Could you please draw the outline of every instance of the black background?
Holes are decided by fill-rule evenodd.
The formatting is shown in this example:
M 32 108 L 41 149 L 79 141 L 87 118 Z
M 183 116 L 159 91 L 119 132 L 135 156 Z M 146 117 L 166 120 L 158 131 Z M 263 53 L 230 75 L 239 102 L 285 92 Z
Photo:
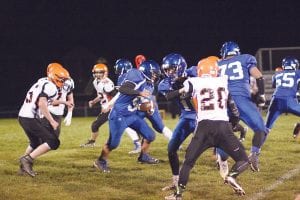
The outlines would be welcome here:
M 186 59 L 189 66 L 196 64 L 201 57 L 212 55 L 218 55 L 220 47 L 225 41 L 232 40 L 238 43 L 243 53 L 255 54 L 257 49 L 263 47 L 300 46 L 299 28 L 300 22 L 299 5 L 298 1 L 230 1 L 226 0 L 206 1 L 163 1 L 128 1 L 124 0 L 114 1 L 70 1 L 56 0 L 50 1 L 41 0 L 37 1 L 9 1 L 1 3 L 0 14 L 0 35 L 1 39 L 0 50 L 0 67 L 1 103 L 0 110 L 20 107 L 28 89 L 37 79 L 44 76 L 47 65 L 51 62 L 60 62 L 68 69 L 76 84 L 76 92 L 82 93 L 91 77 L 91 69 L 98 57 L 105 57 L 109 62 L 111 74 L 113 78 L 113 64 L 117 58 L 126 58 L 132 61 L 137 54 L 143 54 L 159 63 L 165 55 L 174 52 L 182 54 Z

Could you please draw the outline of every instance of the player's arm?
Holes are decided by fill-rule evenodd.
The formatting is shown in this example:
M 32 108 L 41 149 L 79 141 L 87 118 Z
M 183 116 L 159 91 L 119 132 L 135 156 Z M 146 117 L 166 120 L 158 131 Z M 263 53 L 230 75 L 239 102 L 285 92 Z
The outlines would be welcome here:
M 40 96 L 38 101 L 38 105 L 40 110 L 42 114 L 50 123 L 54 130 L 58 127 L 58 123 L 54 120 L 48 109 L 48 106 L 47 97 L 43 96 Z
M 145 90 L 143 91 L 139 91 L 134 89 L 136 86 L 133 82 L 127 81 L 121 85 L 119 89 L 119 92 L 123 94 L 132 96 L 133 95 L 139 96 L 148 97 L 151 95 L 149 91 Z
M 101 94 L 100 96 L 98 93 L 97 97 L 96 97 L 92 100 L 91 100 L 87 103 L 89 103 L 89 106 L 90 108 L 99 102 L 101 102 L 99 101 L 103 98 Z
M 272 77 L 272 88 L 276 88 L 276 79 L 274 74 Z
M 262 73 L 261 73 L 257 67 L 252 67 L 250 70 L 251 77 L 252 75 L 256 80 L 256 82 L 258 90 L 258 99 L 257 101 L 259 106 L 264 106 L 266 101 L 265 97 L 264 80 Z
M 230 122 L 231 122 L 233 127 L 235 127 L 239 122 L 239 112 L 237 107 L 235 103 L 230 94 L 228 95 L 227 106 L 231 114 L 230 118 Z
M 74 108 L 75 105 L 74 102 L 73 92 L 69 92 L 71 93 L 68 93 L 67 97 L 67 101 L 66 101 L 65 105 L 68 106 L 68 112 L 72 112 Z
M 117 99 L 120 95 L 119 91 L 115 96 L 114 94 L 114 97 L 107 103 L 102 105 L 102 113 L 106 113 L 112 108 L 115 103 Z
M 169 100 L 173 99 L 177 97 L 180 97 L 185 96 L 183 97 L 190 96 L 186 94 L 191 94 L 192 90 L 193 92 L 193 87 L 190 81 L 188 81 L 185 77 L 181 77 L 181 79 L 177 79 L 177 81 L 175 83 L 175 88 L 179 88 L 177 90 L 173 90 L 165 93 L 164 95 L 167 100 Z
M 67 95 L 67 99 L 66 104 L 68 108 L 68 111 L 63 122 L 64 122 L 66 126 L 70 126 L 71 124 L 72 118 L 72 114 L 74 107 L 74 103 L 73 92 L 69 92 Z

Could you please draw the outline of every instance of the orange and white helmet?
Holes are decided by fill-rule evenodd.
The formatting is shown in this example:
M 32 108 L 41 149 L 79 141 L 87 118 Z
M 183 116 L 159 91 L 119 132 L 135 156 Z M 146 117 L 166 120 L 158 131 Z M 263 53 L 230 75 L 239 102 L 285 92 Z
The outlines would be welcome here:
M 218 72 L 219 68 L 217 63 L 217 59 L 214 57 L 210 56 L 210 57 L 203 59 L 199 61 L 197 67 L 197 71 L 198 77 L 216 77 L 218 76 Z
M 200 65 L 202 61 L 207 60 L 216 61 L 217 62 L 221 59 L 219 57 L 215 56 L 209 56 L 205 58 L 204 58 L 199 61 L 197 65 L 199 66 Z
M 66 80 L 70 78 L 69 72 L 58 63 L 50 63 L 47 68 L 47 76 L 57 87 L 61 88 Z
M 101 73 L 106 76 L 108 75 L 108 69 L 106 65 L 102 63 L 101 63 L 94 65 L 94 66 L 92 70 L 93 76 L 95 78 L 101 78 L 97 76 L 97 74 L 101 74 Z

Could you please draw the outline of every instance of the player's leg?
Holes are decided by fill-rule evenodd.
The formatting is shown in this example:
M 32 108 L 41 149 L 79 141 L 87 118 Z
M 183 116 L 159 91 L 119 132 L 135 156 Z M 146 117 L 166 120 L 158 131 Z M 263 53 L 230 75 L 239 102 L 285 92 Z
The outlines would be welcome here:
M 259 171 L 259 156 L 261 147 L 266 134 L 267 134 L 267 129 L 265 125 L 262 117 L 257 107 L 250 99 L 250 98 L 239 96 L 233 96 L 233 98 L 237 105 L 238 109 L 240 113 L 240 117 L 243 122 L 254 131 L 254 135 L 252 139 L 251 153 L 250 153 L 249 157 L 251 164 L 251 169 L 254 171 Z
M 288 102 L 288 112 L 293 114 L 297 116 L 300 116 L 300 106 L 296 100 L 294 99 L 290 99 Z M 300 130 L 300 123 L 296 123 L 293 131 L 293 136 L 294 138 L 298 137 Z
M 110 171 L 108 164 L 108 160 L 110 153 L 113 149 L 117 148 L 120 142 L 122 134 L 127 127 L 127 122 L 125 117 L 123 116 L 118 115 L 117 116 L 115 112 L 112 112 L 109 119 L 109 137 L 106 143 L 103 147 L 100 155 L 96 161 L 94 163 L 94 167 L 105 173 L 109 173 Z
M 131 154 L 136 154 L 141 152 L 141 144 L 140 139 L 136 131 L 131 128 L 126 128 L 125 131 L 129 137 L 130 137 L 133 142 L 134 146 L 134 149 L 131 151 L 127 153 Z
M 228 153 L 230 157 L 232 157 L 235 162 L 235 163 L 230 170 L 228 174 L 225 178 L 225 183 L 229 184 L 234 190 L 238 195 L 242 195 L 246 194 L 242 187 L 238 184 L 236 180 L 237 176 L 247 169 L 249 165 L 249 163 L 247 155 L 243 146 L 239 140 L 236 137 L 232 131 L 231 128 L 230 124 L 225 122 L 221 122 L 221 128 L 222 132 L 220 132 L 221 137 L 220 135 L 221 140 L 218 140 L 218 146 Z
M 153 128 L 158 132 L 163 134 L 168 140 L 170 140 L 172 136 L 172 132 L 169 128 L 164 125 L 162 118 L 157 107 L 156 107 L 153 114 L 152 115 L 148 115 L 147 117 L 151 123 Z
M 91 135 L 89 140 L 85 143 L 80 145 L 80 147 L 94 147 L 95 145 L 95 143 L 99 134 L 99 129 L 106 121 L 107 123 L 109 112 L 105 113 L 100 113 L 97 117 L 95 121 L 94 120 L 91 126 Z
M 180 170 L 178 185 L 174 194 L 170 196 L 165 197 L 165 199 L 174 199 L 181 198 L 183 193 L 185 189 L 189 178 L 190 172 L 199 156 L 207 149 L 213 145 L 214 144 L 210 143 L 211 140 L 207 138 L 210 137 L 207 133 L 208 129 L 212 128 L 207 124 L 207 120 L 205 120 L 198 123 L 197 129 L 194 136 L 191 141 L 188 147 L 186 152 L 185 159 Z
M 45 127 L 41 124 L 41 122 L 36 119 L 32 119 L 29 121 L 25 122 L 27 127 L 28 133 L 31 133 L 30 138 L 37 138 L 44 142 L 38 146 L 34 145 L 30 145 L 33 147 L 33 151 L 27 155 L 24 156 L 20 158 L 20 163 L 26 173 L 33 177 L 36 175 L 32 168 L 34 160 L 35 159 L 51 150 L 55 150 L 59 147 L 60 143 L 58 137 L 54 134 L 54 130 L 50 131 Z M 33 141 L 37 141 L 39 140 L 35 140 Z
M 171 140 L 169 141 L 168 148 L 168 153 L 169 163 L 171 168 L 172 174 L 172 183 L 166 186 L 161 190 L 165 191 L 174 189 L 178 184 L 179 176 L 179 166 L 180 168 L 179 158 L 177 152 L 180 146 L 184 141 L 195 129 L 195 124 L 196 124 L 195 120 L 187 119 L 184 118 L 180 119 L 174 130 Z
M 159 160 L 154 158 L 150 156 L 149 151 L 150 145 L 155 139 L 155 134 L 154 132 L 143 119 L 142 119 L 138 116 L 137 115 L 133 116 L 133 120 L 132 122 L 128 122 L 129 127 L 134 129 L 134 130 L 138 132 L 142 135 L 143 139 L 141 152 L 138 158 L 138 160 L 140 163 L 151 164 L 155 164 L 159 163 Z

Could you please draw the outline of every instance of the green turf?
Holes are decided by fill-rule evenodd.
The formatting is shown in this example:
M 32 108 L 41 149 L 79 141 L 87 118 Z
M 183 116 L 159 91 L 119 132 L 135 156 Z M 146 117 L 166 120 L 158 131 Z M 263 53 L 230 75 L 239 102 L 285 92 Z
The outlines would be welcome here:
M 102 128 L 97 143 L 98 147 L 92 148 L 80 148 L 79 145 L 87 140 L 90 134 L 90 125 L 94 118 L 74 118 L 71 127 L 62 127 L 61 140 L 61 145 L 59 149 L 48 153 L 35 161 L 34 168 L 39 174 L 34 178 L 18 175 L 18 158 L 23 154 L 27 144 L 27 139 L 16 119 L 0 119 L 0 199 L 7 200 L 39 200 L 56 199 L 73 200 L 117 199 L 132 200 L 163 199 L 169 192 L 161 192 L 161 188 L 170 183 L 171 173 L 167 157 L 167 141 L 162 135 L 157 134 L 156 140 L 151 147 L 151 155 L 161 160 L 159 165 L 145 165 L 137 163 L 137 156 L 127 155 L 133 146 L 128 136 L 124 134 L 119 148 L 112 152 L 109 161 L 111 168 L 111 174 L 103 174 L 92 167 L 93 162 L 98 156 L 104 143 L 108 136 L 108 127 L 106 123 Z M 295 141 L 292 137 L 293 124 L 298 121 L 297 117 L 290 115 L 283 115 L 276 123 L 262 151 L 260 158 L 261 164 L 259 173 L 254 173 L 249 170 L 242 174 L 238 180 L 246 191 L 246 197 L 239 197 L 235 195 L 231 188 L 223 184 L 212 157 L 212 152 L 210 149 L 202 155 L 191 172 L 190 179 L 183 199 L 218 199 L 223 200 L 246 199 L 295 199 L 296 194 L 300 194 L 300 143 Z M 249 131 L 244 144 L 249 154 L 253 132 Z M 299 169 L 291 178 L 286 180 L 281 178 L 286 174 L 297 168 Z M 177 120 L 169 119 L 164 121 L 171 129 L 175 127 Z M 262 198 L 256 198 L 255 194 L 262 193 Z M 183 160 L 184 153 L 180 151 L 180 160 Z M 185 148 L 190 138 L 184 144 Z M 231 166 L 233 161 L 229 160 Z

